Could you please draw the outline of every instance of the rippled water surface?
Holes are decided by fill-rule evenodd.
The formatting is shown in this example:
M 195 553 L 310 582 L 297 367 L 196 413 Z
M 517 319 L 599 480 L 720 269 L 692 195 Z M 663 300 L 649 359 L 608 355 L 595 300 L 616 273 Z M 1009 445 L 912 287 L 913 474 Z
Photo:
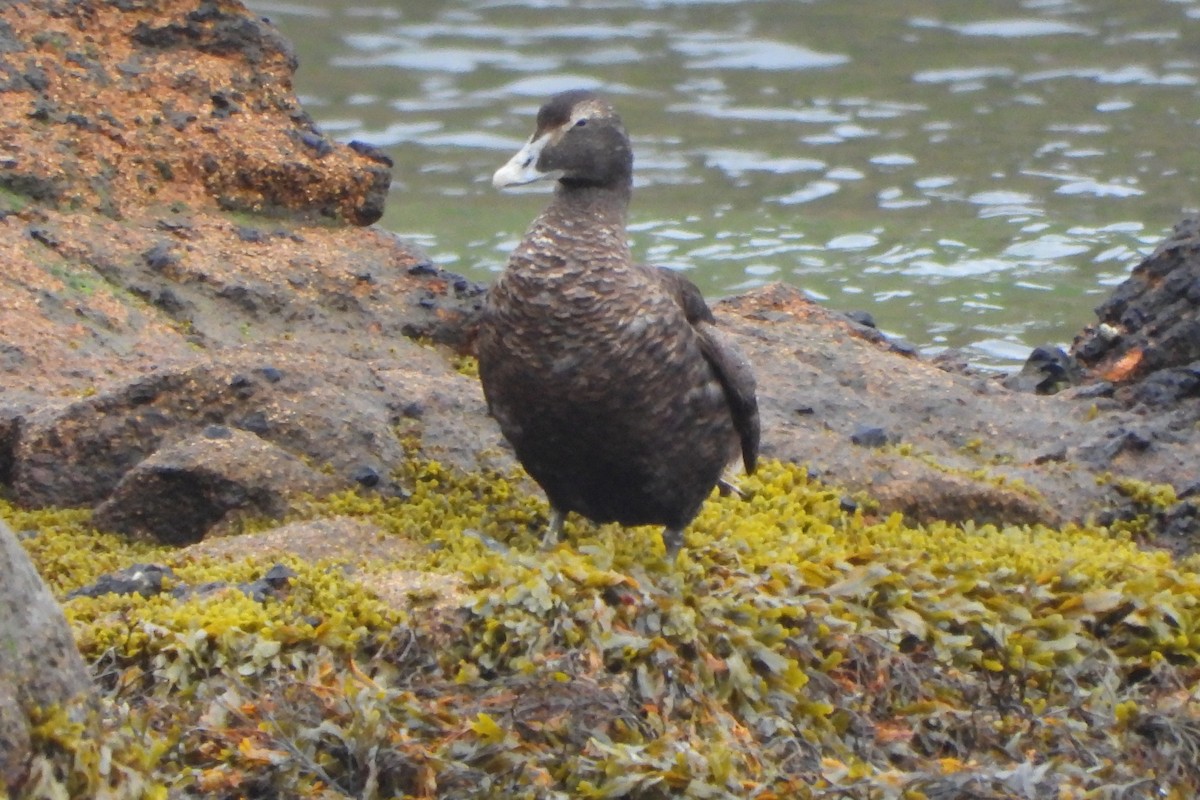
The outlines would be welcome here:
M 440 3 L 251 2 L 293 39 L 301 62 L 296 88 L 325 132 L 382 146 L 395 160 L 393 193 L 382 226 L 417 240 L 442 266 L 487 281 L 545 201 L 549 186 L 503 195 L 491 188 L 490 175 L 530 135 L 535 109 L 545 97 L 564 88 L 595 87 L 612 96 L 635 140 L 637 186 L 631 220 L 635 251 L 644 260 L 685 270 L 711 297 L 782 279 L 837 309 L 870 311 L 882 328 L 927 350 L 966 346 L 977 363 L 1011 367 L 1038 343 L 1064 343 L 1093 316 L 1092 309 L 1197 198 L 1200 73 L 1200 0 L 760 0 L 590 0 L 449 0 Z

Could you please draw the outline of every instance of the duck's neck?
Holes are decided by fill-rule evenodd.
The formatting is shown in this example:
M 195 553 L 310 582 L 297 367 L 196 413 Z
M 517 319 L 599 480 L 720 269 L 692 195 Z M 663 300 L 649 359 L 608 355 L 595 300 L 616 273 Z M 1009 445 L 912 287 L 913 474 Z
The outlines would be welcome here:
M 547 236 L 559 256 L 571 256 L 570 260 L 581 265 L 620 267 L 632 263 L 626 231 L 627 211 L 631 194 L 630 186 L 626 183 L 610 186 L 576 186 L 560 183 L 556 186 L 553 200 L 535 222 L 526 243 L 537 246 L 537 240 Z

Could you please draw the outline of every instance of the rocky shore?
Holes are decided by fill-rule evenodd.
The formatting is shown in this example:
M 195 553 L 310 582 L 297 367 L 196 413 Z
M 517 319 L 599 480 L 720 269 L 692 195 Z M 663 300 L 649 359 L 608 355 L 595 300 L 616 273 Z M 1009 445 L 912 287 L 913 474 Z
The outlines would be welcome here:
M 484 288 L 443 272 L 409 245 L 368 224 L 379 217 L 389 179 L 388 159 L 367 147 L 334 143 L 314 128 L 290 89 L 295 57 L 274 29 L 236 4 L 181 2 L 122 5 L 17 3 L 1 29 L 6 80 L 0 177 L 5 265 L 0 351 L 6 376 L 0 398 L 0 477 L 22 505 L 106 505 L 106 519 L 133 532 L 141 504 L 164 501 L 165 485 L 135 498 L 136 475 L 163 469 L 175 448 L 190 447 L 187 469 L 213 469 L 240 450 L 204 430 L 221 425 L 327 472 L 321 481 L 298 470 L 262 479 L 280 494 L 361 483 L 389 492 L 388 471 L 400 458 L 399 439 L 417 437 L 423 453 L 466 467 L 505 456 L 471 377 L 459 373 L 454 355 L 469 351 L 470 321 Z M 1112 505 L 1114 489 L 1096 485 L 1095 475 L 1106 472 L 1186 489 L 1198 479 L 1191 464 L 1198 332 L 1195 222 L 1188 222 L 1099 309 L 1100 319 L 1076 344 L 1083 372 L 1054 396 L 1035 393 L 1041 373 L 1027 386 L 916 359 L 904 347 L 780 284 L 718 304 L 722 322 L 749 352 L 761 377 L 765 455 L 804 464 L 850 490 L 870 490 L 882 506 L 924 519 L 1081 520 Z M 232 509 L 206 510 L 214 523 Z
M 0 486 L 15 509 L 87 508 L 96 529 L 175 547 L 209 542 L 254 520 L 282 520 L 300 497 L 327 497 L 351 489 L 401 504 L 414 490 L 406 462 L 436 462 L 465 474 L 507 472 L 514 463 L 486 409 L 470 364 L 471 322 L 485 289 L 439 268 L 411 246 L 377 227 L 393 165 L 368 145 L 337 143 L 319 132 L 291 89 L 296 55 L 272 26 L 229 0 L 88 1 L 25 0 L 0 7 L 0 420 Z M 1040 350 L 1021 375 L 1000 378 L 945 359 L 932 364 L 860 322 L 811 302 L 793 288 L 778 284 L 716 304 L 717 319 L 748 355 L 759 375 L 764 454 L 839 488 L 842 510 L 881 520 L 898 511 L 908 524 L 1110 525 L 1138 520 L 1143 547 L 1192 552 L 1200 523 L 1200 222 L 1187 220 L 1100 308 L 1069 354 Z M 28 712 L 81 691 L 78 668 L 49 692 L 25 682 L 42 655 L 25 648 L 0 680 L 0 764 L 11 787 L 20 785 L 29 745 Z M 14 552 L 12 531 L 0 527 L 6 579 L 0 583 L 0 636 L 25 641 L 43 628 L 14 622 L 18 610 L 47 604 Z

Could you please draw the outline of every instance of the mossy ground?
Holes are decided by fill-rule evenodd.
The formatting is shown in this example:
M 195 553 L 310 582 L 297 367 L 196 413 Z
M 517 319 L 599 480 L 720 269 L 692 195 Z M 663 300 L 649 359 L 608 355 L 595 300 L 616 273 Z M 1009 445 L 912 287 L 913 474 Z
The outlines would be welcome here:
M 404 469 L 413 494 L 404 500 L 348 493 L 297 508 L 297 517 L 360 516 L 421 545 L 401 564 L 286 562 L 297 574 L 281 595 L 258 603 L 233 588 L 185 599 L 106 596 L 65 600 L 66 612 L 106 694 L 99 735 L 50 712 L 37 730 L 41 751 L 34 787 L 76 797 L 202 797 L 845 798 L 1191 798 L 1200 790 L 1200 668 L 1200 576 L 1195 563 L 1137 547 L 1134 530 L 920 526 L 844 512 L 838 491 L 810 482 L 802 468 L 769 461 L 743 483 L 750 499 L 713 497 L 688 532 L 683 556 L 668 563 L 656 531 L 574 522 L 557 548 L 539 551 L 546 507 L 518 476 L 455 473 L 436 464 L 413 462 Z M 138 562 L 168 563 L 182 584 L 257 579 L 275 562 L 214 563 L 96 533 L 83 512 L 26 512 L 0 506 L 15 530 L 36 530 L 24 543 L 59 597 L 105 573 Z M 371 592 L 372 581 L 397 568 L 457 575 L 463 590 L 450 600 L 414 595 L 399 609 Z

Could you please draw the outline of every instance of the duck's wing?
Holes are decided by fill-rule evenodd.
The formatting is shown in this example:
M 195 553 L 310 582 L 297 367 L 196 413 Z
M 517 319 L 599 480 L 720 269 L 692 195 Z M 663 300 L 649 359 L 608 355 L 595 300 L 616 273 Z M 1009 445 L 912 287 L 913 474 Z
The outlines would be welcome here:
M 716 320 L 698 287 L 679 272 L 665 268 L 646 267 L 657 273 L 665 288 L 675 297 L 698 336 L 702 353 L 713 369 L 723 388 L 740 442 L 743 461 L 747 473 L 753 473 L 757 461 L 761 429 L 754 374 L 749 361 L 732 340 L 716 327 Z
M 699 322 L 710 324 L 715 324 L 715 319 L 697 286 L 678 271 L 662 267 L 655 267 L 643 266 L 642 268 L 656 275 L 667 290 L 684 310 L 687 321 L 695 326 Z
M 723 388 L 740 441 L 743 461 L 747 473 L 753 473 L 757 462 L 761 428 L 756 392 L 756 384 L 751 365 L 739 348 L 721 331 L 714 326 L 702 323 L 696 327 L 702 351 L 713 368 Z

